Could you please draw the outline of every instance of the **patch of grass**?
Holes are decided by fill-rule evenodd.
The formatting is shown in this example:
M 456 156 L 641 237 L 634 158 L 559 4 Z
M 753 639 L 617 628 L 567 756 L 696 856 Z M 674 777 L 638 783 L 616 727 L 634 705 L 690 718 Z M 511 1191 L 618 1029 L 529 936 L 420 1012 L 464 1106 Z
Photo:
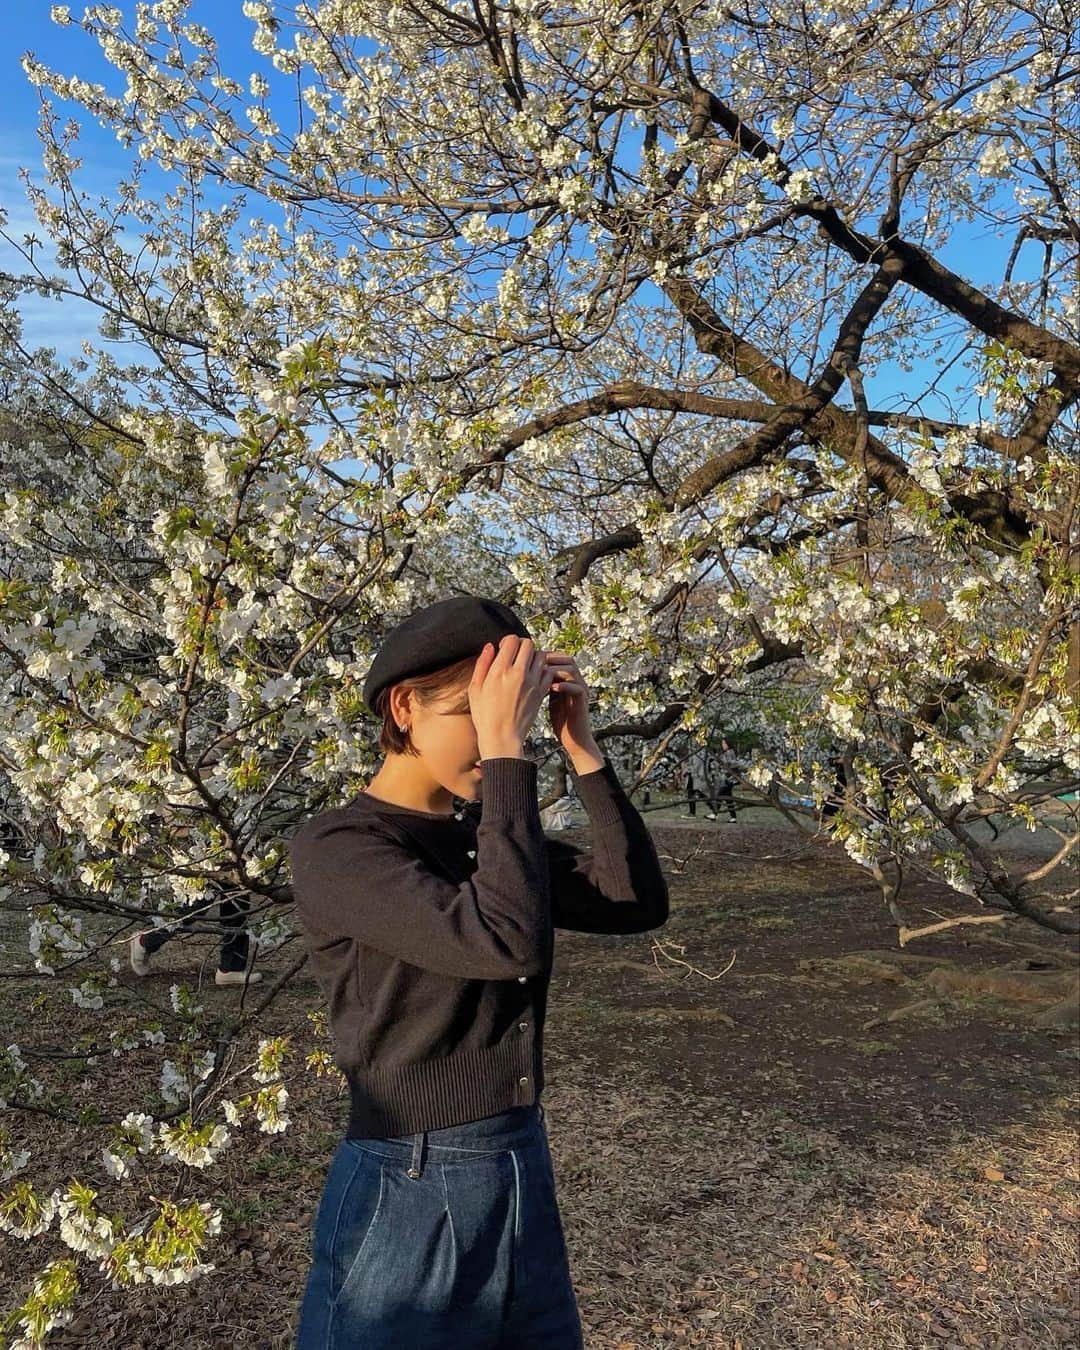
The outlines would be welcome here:
M 819 1142 L 805 1135 L 791 1132 L 781 1134 L 773 1141 L 772 1150 L 786 1159 L 795 1161 L 808 1159 L 814 1157 L 819 1149 Z
M 948 997 L 950 1002 L 958 1008 L 973 1012 L 989 1012 L 1002 1009 L 1002 1001 L 990 994 L 967 991 L 950 991 Z
M 257 1177 L 271 1179 L 286 1179 L 293 1176 L 296 1168 L 296 1159 L 292 1152 L 272 1151 L 263 1154 L 253 1159 L 250 1165 L 250 1172 Z
M 216 1202 L 222 1213 L 223 1219 L 229 1224 L 257 1224 L 262 1217 L 273 1210 L 274 1206 L 262 1203 L 257 1193 L 233 1196 L 225 1195 L 219 1196 Z
M 86 1068 L 83 1061 L 76 1059 L 58 1059 L 51 1063 L 49 1069 L 49 1076 L 53 1086 L 62 1086 L 72 1084 L 86 1077 Z

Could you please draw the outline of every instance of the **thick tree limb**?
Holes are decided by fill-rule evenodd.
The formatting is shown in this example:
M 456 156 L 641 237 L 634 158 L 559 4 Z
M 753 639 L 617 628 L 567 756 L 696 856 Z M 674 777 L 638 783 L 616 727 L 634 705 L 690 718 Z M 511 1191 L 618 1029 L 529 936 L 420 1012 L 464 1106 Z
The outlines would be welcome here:
M 997 303 L 914 244 L 895 234 L 877 242 L 849 225 L 838 207 L 818 196 L 806 203 L 795 203 L 794 213 L 814 220 L 825 235 L 857 262 L 880 264 L 886 256 L 901 264 L 903 281 L 967 321 L 975 330 L 1012 346 L 1028 356 L 1049 364 L 1070 394 L 1080 388 L 1080 347 Z M 793 172 L 762 136 L 713 93 L 707 90 L 709 116 L 743 152 L 762 162 L 774 155 L 773 178 L 783 188 Z M 682 93 L 668 89 L 640 86 L 663 98 L 676 98 L 692 109 L 700 106 L 701 88 Z

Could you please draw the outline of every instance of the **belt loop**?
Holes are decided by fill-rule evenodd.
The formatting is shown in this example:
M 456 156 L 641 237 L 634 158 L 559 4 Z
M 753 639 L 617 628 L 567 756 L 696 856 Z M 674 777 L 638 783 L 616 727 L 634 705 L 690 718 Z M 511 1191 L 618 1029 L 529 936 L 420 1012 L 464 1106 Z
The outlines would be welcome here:
M 414 1141 L 411 1164 L 406 1174 L 411 1178 L 416 1179 L 421 1176 L 424 1165 L 424 1147 L 427 1136 L 427 1131 L 422 1131 L 416 1134 Z

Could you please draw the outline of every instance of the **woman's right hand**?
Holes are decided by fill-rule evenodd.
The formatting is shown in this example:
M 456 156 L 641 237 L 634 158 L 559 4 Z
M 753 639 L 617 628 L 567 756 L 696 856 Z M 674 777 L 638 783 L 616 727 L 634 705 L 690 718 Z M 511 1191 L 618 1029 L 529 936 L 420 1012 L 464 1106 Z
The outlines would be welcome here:
M 556 675 L 545 663 L 543 652 L 536 649 L 532 640 L 508 633 L 500 640 L 497 651 L 492 643 L 486 643 L 475 664 L 468 692 L 471 716 L 477 732 L 477 741 L 481 759 L 502 756 L 521 757 L 525 735 L 534 721 Z

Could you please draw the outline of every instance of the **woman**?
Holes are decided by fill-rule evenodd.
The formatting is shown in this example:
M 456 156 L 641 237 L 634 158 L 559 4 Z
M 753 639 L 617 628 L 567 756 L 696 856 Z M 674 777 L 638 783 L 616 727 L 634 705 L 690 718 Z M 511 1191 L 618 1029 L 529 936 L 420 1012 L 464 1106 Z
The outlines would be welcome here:
M 464 594 L 418 610 L 390 633 L 374 660 L 363 691 L 366 703 L 383 719 L 384 760 L 368 786 L 347 804 L 309 819 L 291 842 L 293 887 L 314 972 L 328 999 L 338 1064 L 350 1088 L 350 1122 L 330 1165 L 312 1229 L 312 1262 L 300 1312 L 296 1350 L 580 1350 L 582 1340 L 540 1098 L 544 1084 L 542 1045 L 555 928 L 629 934 L 660 927 L 668 916 L 668 890 L 648 831 L 593 737 L 588 718 L 588 691 L 571 656 L 537 650 L 516 613 L 495 600 Z M 538 809 L 536 764 L 524 758 L 524 740 L 544 699 L 596 839 L 594 853 L 543 835 Z

